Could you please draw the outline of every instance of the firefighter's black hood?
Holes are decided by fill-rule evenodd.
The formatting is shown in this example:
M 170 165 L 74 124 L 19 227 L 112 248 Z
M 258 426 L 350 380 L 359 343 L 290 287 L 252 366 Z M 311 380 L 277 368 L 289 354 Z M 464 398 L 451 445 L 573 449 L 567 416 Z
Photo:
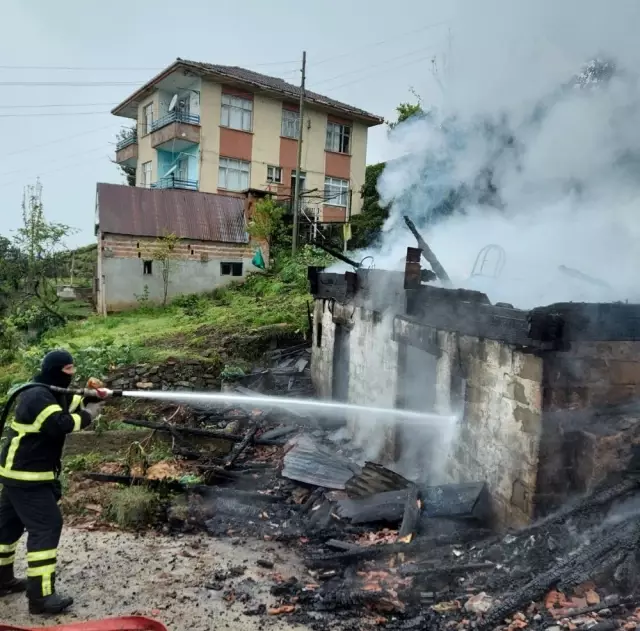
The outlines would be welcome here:
M 65 388 L 70 386 L 73 376 L 63 372 L 62 369 L 66 366 L 74 363 L 72 355 L 67 351 L 63 349 L 59 349 L 48 353 L 43 359 L 40 371 L 34 378 L 34 382 Z

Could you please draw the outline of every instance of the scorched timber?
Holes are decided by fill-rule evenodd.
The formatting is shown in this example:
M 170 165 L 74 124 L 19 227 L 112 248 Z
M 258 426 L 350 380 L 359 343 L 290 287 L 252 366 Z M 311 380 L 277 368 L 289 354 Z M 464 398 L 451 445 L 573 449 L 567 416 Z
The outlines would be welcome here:
M 422 537 L 411 543 L 399 543 L 369 546 L 337 554 L 309 558 L 305 562 L 308 566 L 316 569 L 329 568 L 346 565 L 364 560 L 375 559 L 398 553 L 404 553 L 411 554 L 431 550 L 439 546 L 463 544 L 477 541 L 491 536 L 493 532 L 483 529 L 479 529 L 462 536 L 458 535 L 454 537 L 447 536 L 435 537 Z
M 399 540 L 408 542 L 412 540 L 417 530 L 421 515 L 422 507 L 421 493 L 419 488 L 414 485 L 409 488 L 404 509 L 404 513 L 399 533 Z

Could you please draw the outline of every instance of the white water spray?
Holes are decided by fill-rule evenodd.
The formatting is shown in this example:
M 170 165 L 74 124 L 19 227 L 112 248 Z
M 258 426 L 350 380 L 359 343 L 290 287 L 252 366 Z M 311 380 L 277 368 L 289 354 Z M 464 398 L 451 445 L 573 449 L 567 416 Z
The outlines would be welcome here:
M 400 421 L 406 424 L 413 424 L 445 429 L 456 422 L 456 416 L 449 416 L 423 413 L 407 410 L 356 405 L 344 403 L 271 396 L 249 396 L 226 393 L 205 393 L 154 391 L 124 391 L 122 396 L 133 398 L 176 401 L 194 405 L 211 407 L 229 405 L 253 408 L 277 408 L 284 409 L 294 412 L 314 412 L 320 415 L 345 418 L 352 413 L 359 413 L 364 421 L 368 419 L 365 415 L 371 415 L 371 420 L 383 418 Z

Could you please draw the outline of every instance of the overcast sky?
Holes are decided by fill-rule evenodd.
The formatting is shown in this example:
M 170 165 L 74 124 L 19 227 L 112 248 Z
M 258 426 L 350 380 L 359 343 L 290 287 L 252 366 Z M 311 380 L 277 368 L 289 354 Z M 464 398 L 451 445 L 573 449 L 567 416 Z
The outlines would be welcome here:
M 312 2 L 244 0 L 240 4 L 207 0 L 138 2 L 81 0 L 3 0 L 2 7 L 3 36 L 0 40 L 0 131 L 5 154 L 0 159 L 0 234 L 8 235 L 19 225 L 22 188 L 41 176 L 45 213 L 50 220 L 68 223 L 80 231 L 70 244 L 79 245 L 92 242 L 96 182 L 123 182 L 119 169 L 108 160 L 114 155 L 114 137 L 123 120 L 108 114 L 110 109 L 177 57 L 221 64 L 238 65 L 298 83 L 301 51 L 307 49 L 308 88 L 391 119 L 398 102 L 412 99 L 409 89 L 413 86 L 427 101 L 440 98 L 433 74 L 433 55 L 443 64 L 451 32 L 455 47 L 455 23 L 460 17 L 453 1 L 409 0 L 401 8 L 380 0 L 325 0 Z M 369 132 L 368 163 L 390 157 L 383 127 Z M 67 85 L 95 82 L 103 85 Z

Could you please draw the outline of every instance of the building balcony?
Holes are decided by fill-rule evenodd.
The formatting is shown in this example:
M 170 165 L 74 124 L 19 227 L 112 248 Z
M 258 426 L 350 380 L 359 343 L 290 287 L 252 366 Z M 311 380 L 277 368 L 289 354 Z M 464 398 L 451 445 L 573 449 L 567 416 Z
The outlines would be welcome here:
M 179 112 L 171 112 L 161 118 L 153 122 L 151 129 L 151 146 L 156 149 L 170 149 L 175 152 L 183 150 L 200 143 L 200 117 L 196 115 L 192 115 Z
M 134 129 L 132 133 L 116 144 L 116 155 L 115 160 L 117 164 L 136 167 L 138 155 L 138 146 L 137 133 Z
M 176 178 L 170 176 L 161 178 L 156 182 L 151 184 L 151 188 L 158 189 L 180 189 L 197 191 L 199 182 L 196 180 L 191 180 Z

